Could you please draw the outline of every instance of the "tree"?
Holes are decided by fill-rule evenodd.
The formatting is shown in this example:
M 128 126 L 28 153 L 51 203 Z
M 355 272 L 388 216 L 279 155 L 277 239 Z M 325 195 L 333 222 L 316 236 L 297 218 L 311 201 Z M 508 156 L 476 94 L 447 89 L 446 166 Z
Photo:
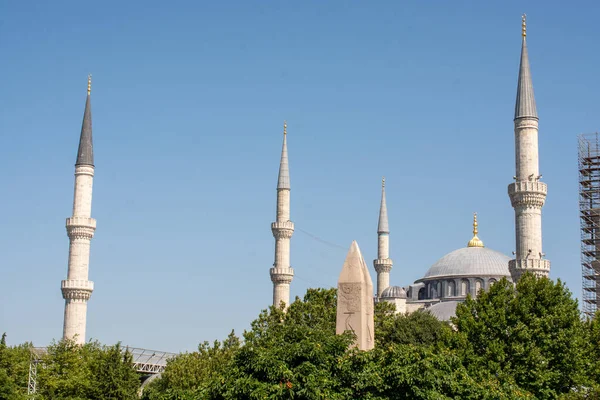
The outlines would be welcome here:
M 494 379 L 474 379 L 462 364 L 459 356 L 454 350 L 426 345 L 398 344 L 393 343 L 386 346 L 379 346 L 367 353 L 357 354 L 353 360 L 355 373 L 352 378 L 355 394 L 352 398 L 389 400 L 470 399 L 494 400 L 533 399 L 532 395 L 513 385 L 502 384 Z
M 92 380 L 88 398 L 92 400 L 113 400 L 138 399 L 138 389 L 140 385 L 140 377 L 134 369 L 132 355 L 128 350 L 124 351 L 119 342 L 116 345 L 95 350 L 91 360 L 90 369 Z
M 98 342 L 89 342 L 83 345 L 79 345 L 72 340 L 66 339 L 50 345 L 41 361 L 45 368 L 38 368 L 38 399 L 67 399 L 71 400 L 80 399 L 103 399 L 120 400 L 137 399 L 137 392 L 140 384 L 138 375 L 133 369 L 131 354 L 121 348 L 120 344 L 110 347 L 101 346 Z
M 444 342 L 451 333 L 451 330 L 448 324 L 439 320 L 427 311 L 418 311 L 406 314 L 395 314 L 395 308 L 392 304 L 385 302 L 377 302 L 375 309 L 375 340 L 377 346 L 385 346 L 393 343 L 400 344 L 427 345 L 438 345 Z
M 183 353 L 168 361 L 161 378 L 152 383 L 144 390 L 143 398 L 150 400 L 187 399 L 205 398 L 214 381 L 218 381 L 224 373 L 233 356 L 240 347 L 240 341 L 233 330 L 223 342 L 215 341 L 212 346 L 207 342 L 200 344 L 197 352 Z
M 303 300 L 296 299 L 285 313 L 281 308 L 273 307 L 261 313 L 258 319 L 253 322 L 250 330 L 244 333 L 244 344 L 235 355 L 225 375 L 215 386 L 210 398 L 217 399 L 263 398 L 278 399 L 343 399 L 354 398 L 352 388 L 344 382 L 343 377 L 348 375 L 349 361 L 353 350 L 349 350 L 353 339 L 353 334 L 335 335 L 336 289 L 309 289 Z
M 7 346 L 6 341 L 6 333 L 4 333 L 0 342 L 0 399 L 18 400 L 26 398 L 26 393 L 28 372 L 30 357 L 31 344 L 27 343 L 16 346 Z
M 524 274 L 516 286 L 504 279 L 496 283 L 487 292 L 481 291 L 475 300 L 469 297 L 463 304 L 458 305 L 453 323 L 458 333 L 452 337 L 452 346 L 460 352 L 465 366 L 474 377 L 485 379 L 497 378 L 502 384 L 515 384 L 540 399 L 555 399 L 559 394 L 572 392 L 589 384 L 585 369 L 587 356 L 586 351 L 587 345 L 584 324 L 580 318 L 577 301 L 572 298 L 570 292 L 560 280 L 555 283 L 547 278 L 538 278 L 530 274 Z

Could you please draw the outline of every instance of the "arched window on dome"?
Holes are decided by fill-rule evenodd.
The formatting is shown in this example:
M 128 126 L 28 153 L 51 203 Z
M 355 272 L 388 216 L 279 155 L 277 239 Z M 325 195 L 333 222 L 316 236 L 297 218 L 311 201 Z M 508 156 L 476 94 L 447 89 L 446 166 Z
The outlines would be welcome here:
M 419 289 L 418 294 L 418 300 L 424 300 L 426 297 L 426 289 L 423 287 Z
M 466 296 L 470 291 L 470 284 L 468 280 L 466 279 L 462 279 L 461 282 L 461 296 Z
M 488 281 L 488 288 L 492 287 L 491 286 L 497 282 L 498 281 L 494 278 L 490 278 Z
M 483 285 L 483 280 L 478 278 L 478 279 L 475 280 L 475 294 L 477 295 L 481 289 L 482 289 L 484 284 Z
M 451 280 L 447 282 L 447 289 L 446 293 L 447 297 L 451 297 L 456 296 L 456 286 L 455 282 Z
M 437 283 L 434 281 L 429 284 L 429 298 L 432 299 L 436 298 L 438 294 L 437 291 Z

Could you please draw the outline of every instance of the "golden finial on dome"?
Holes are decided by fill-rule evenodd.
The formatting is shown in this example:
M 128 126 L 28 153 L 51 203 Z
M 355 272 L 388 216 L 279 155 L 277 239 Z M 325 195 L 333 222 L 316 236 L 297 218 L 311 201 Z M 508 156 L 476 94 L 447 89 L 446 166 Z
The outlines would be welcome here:
M 92 75 L 90 74 L 89 73 L 88 78 L 87 95 L 90 95 L 91 91 L 91 79 Z
M 473 226 L 473 237 L 468 243 L 468 247 L 484 247 L 484 245 L 482 241 L 478 238 L 478 230 L 477 213 L 474 213 Z
M 522 17 L 522 37 L 526 38 L 526 14 L 523 14 Z
M 286 135 L 287 135 L 287 124 L 285 120 L 284 123 L 284 130 L 283 134 Z

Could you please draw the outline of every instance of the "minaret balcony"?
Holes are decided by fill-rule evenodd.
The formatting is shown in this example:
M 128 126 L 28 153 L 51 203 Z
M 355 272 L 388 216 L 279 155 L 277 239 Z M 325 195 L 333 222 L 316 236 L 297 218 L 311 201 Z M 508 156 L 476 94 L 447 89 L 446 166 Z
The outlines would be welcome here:
M 393 264 L 393 263 L 392 259 L 388 258 L 384 259 L 375 259 L 373 262 L 375 270 L 379 273 L 384 272 L 390 272 L 392 268 Z
M 293 222 L 289 221 L 283 222 L 274 222 L 271 224 L 271 228 L 273 235 L 277 238 L 291 238 L 294 231 L 294 226 Z
M 94 232 L 96 228 L 96 220 L 91 218 L 74 217 L 70 218 L 67 218 L 66 223 L 67 234 L 70 239 L 85 239 L 90 240 L 93 238 Z
M 547 186 L 545 183 L 538 181 L 517 181 L 508 185 L 508 193 L 513 207 L 520 207 L 520 206 L 541 208 L 544 205 L 547 194 Z
M 66 219 L 66 224 L 67 228 L 78 227 L 90 228 L 94 230 L 96 229 L 96 220 L 92 218 L 80 217 L 71 217 Z
M 287 284 L 291 283 L 294 275 L 294 271 L 292 267 L 286 268 L 278 268 L 274 267 L 270 269 L 270 273 L 271 279 L 273 283 L 280 283 Z
M 532 272 L 537 276 L 548 276 L 550 269 L 550 261 L 546 259 L 514 259 L 509 261 L 509 270 L 513 275 L 513 271 L 519 271 L 518 276 L 528 271 Z
M 61 289 L 64 299 L 70 299 L 87 300 L 90 298 L 94 288 L 94 284 L 92 281 L 84 280 L 63 280 L 61 283 Z

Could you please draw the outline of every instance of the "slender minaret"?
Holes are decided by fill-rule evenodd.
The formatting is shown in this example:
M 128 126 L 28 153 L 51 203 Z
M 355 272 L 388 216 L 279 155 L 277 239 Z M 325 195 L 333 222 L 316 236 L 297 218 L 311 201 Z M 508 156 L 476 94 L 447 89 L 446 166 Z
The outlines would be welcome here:
M 389 256 L 389 230 L 385 190 L 385 176 L 382 180 L 382 193 L 379 216 L 378 229 L 378 258 L 373 261 L 374 267 L 377 273 L 377 298 L 379 298 L 384 290 L 389 286 L 389 274 L 392 268 L 393 263 Z
M 68 278 L 61 283 L 62 294 L 65 301 L 63 339 L 72 339 L 81 344 L 85 343 L 87 303 L 93 290 L 93 282 L 88 280 L 90 248 L 90 243 L 96 228 L 96 221 L 91 217 L 92 190 L 94 171 L 92 133 L 91 101 L 90 97 L 91 87 L 91 74 L 88 79 L 87 96 L 75 169 L 75 185 L 72 217 L 66 220 L 67 233 L 70 240 L 68 266 Z
M 294 272 L 290 265 L 290 240 L 294 231 L 294 224 L 290 220 L 290 184 L 288 160 L 287 147 L 287 125 L 284 121 L 283 144 L 279 172 L 277 190 L 277 203 L 276 222 L 271 223 L 271 228 L 275 241 L 275 258 L 273 266 L 270 270 L 270 274 L 273 285 L 273 306 L 280 306 L 281 302 L 285 303 L 286 308 L 289 304 L 290 294 L 290 284 L 293 278 Z
M 526 15 L 522 16 L 522 46 L 514 120 L 516 175 L 512 178 L 516 181 L 508 186 L 508 192 L 515 214 L 516 247 L 515 258 L 509 262 L 509 270 L 515 283 L 525 271 L 530 271 L 539 276 L 548 276 L 550 268 L 550 262 L 544 258 L 544 254 L 542 250 L 542 227 L 541 210 L 545 202 L 547 191 L 547 185 L 540 181 L 538 149 L 538 120 L 529 63 L 526 41 Z

